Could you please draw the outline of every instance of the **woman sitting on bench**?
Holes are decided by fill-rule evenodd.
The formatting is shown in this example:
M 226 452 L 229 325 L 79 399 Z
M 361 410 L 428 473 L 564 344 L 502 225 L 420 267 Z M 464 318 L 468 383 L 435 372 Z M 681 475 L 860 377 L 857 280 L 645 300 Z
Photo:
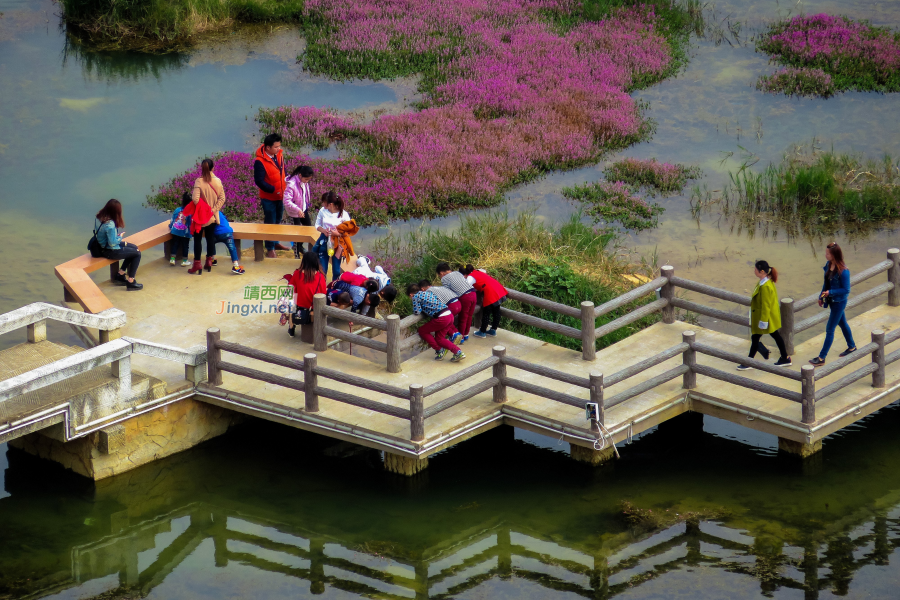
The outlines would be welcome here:
M 96 238 L 101 248 L 101 255 L 109 260 L 122 262 L 117 274 L 112 280 L 115 285 L 125 285 L 128 291 L 140 290 L 144 286 L 135 280 L 136 272 L 140 263 L 141 252 L 136 245 L 123 242 L 124 232 L 119 233 L 118 228 L 124 228 L 124 222 L 121 203 L 115 199 L 111 199 L 106 204 L 95 216 L 100 225 L 96 229 Z

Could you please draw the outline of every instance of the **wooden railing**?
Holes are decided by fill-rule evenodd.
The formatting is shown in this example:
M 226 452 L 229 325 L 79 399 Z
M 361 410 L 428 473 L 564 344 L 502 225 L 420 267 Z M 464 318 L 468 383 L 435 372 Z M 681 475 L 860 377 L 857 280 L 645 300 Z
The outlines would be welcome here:
M 405 388 L 377 382 L 317 365 L 317 355 L 309 353 L 300 361 L 220 340 L 218 329 L 210 329 L 207 336 L 209 381 L 212 385 L 222 385 L 222 371 L 305 392 L 305 412 L 314 413 L 319 411 L 318 396 L 410 421 L 411 441 L 424 442 L 426 420 L 491 389 L 492 401 L 498 404 L 506 403 L 508 387 L 584 411 L 587 401 L 599 405 L 599 419 L 589 425 L 601 441 L 600 432 L 605 423 L 605 411 L 679 377 L 684 390 L 696 389 L 698 374 L 744 388 L 802 404 L 801 423 L 810 425 L 816 421 L 815 406 L 816 402 L 871 374 L 873 388 L 885 388 L 885 367 L 900 359 L 900 348 L 886 355 L 884 347 L 900 340 L 900 329 L 888 333 L 878 330 L 872 332 L 872 342 L 853 353 L 817 370 L 811 365 L 805 365 L 797 372 L 697 342 L 693 331 L 684 332 L 682 342 L 606 377 L 601 372 L 591 372 L 587 378 L 508 356 L 503 346 L 494 347 L 492 356 L 430 385 L 412 384 Z M 698 362 L 698 354 L 738 364 L 744 364 L 801 385 L 798 391 L 742 376 Z M 293 379 L 222 361 L 222 350 L 303 372 L 304 381 Z M 409 408 L 402 407 L 319 386 L 319 377 L 409 401 Z M 587 399 L 524 381 L 507 373 L 509 368 L 522 370 L 551 380 L 589 390 Z M 603 389 L 623 382 L 680 355 L 682 364 L 606 398 Z M 423 407 L 425 398 L 465 381 L 488 370 L 490 376 L 429 407 Z M 871 363 L 817 390 L 815 381 L 828 376 L 867 356 L 871 357 Z M 395 315 L 391 315 L 395 328 L 399 320 Z
M 501 307 L 501 315 L 512 320 L 581 341 L 583 359 L 589 361 L 596 359 L 596 340 L 654 313 L 661 312 L 663 323 L 675 323 L 675 308 L 678 308 L 749 328 L 749 318 L 676 297 L 676 288 L 749 307 L 752 297 L 674 276 L 674 266 L 662 266 L 661 276 L 599 306 L 585 300 L 578 309 L 511 289 L 507 291 L 511 300 L 582 321 L 580 329 Z M 361 324 L 386 333 L 387 342 L 378 341 L 328 326 L 325 319 L 316 320 L 314 327 L 314 348 L 318 353 L 327 350 L 328 336 L 387 353 L 387 372 L 401 372 L 401 353 L 420 343 L 417 335 L 401 337 L 424 318 L 418 314 L 401 319 L 392 313 L 383 321 L 327 306 L 324 294 L 314 296 L 314 313 Z M 851 285 L 855 285 L 887 271 L 888 281 L 850 299 L 846 308 L 852 308 L 887 293 L 889 306 L 900 306 L 900 249 L 889 249 L 885 260 L 851 277 Z M 796 302 L 790 298 L 781 299 L 782 334 L 789 355 L 794 353 L 794 335 L 826 320 L 829 313 L 825 311 L 795 324 L 795 313 L 817 303 L 819 295 L 814 294 Z M 659 298 L 636 308 L 597 328 L 596 319 L 645 297 L 659 293 Z

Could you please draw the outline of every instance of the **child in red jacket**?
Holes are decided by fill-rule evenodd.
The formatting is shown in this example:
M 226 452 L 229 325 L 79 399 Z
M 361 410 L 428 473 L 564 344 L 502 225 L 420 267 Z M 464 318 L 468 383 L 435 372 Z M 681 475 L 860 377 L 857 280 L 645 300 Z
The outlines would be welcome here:
M 483 271 L 476 269 L 469 263 L 459 271 L 467 277 L 467 281 L 479 292 L 483 294 L 481 326 L 479 331 L 474 332 L 474 336 L 484 338 L 489 335 L 496 336 L 500 321 L 500 306 L 505 300 L 508 294 L 506 288 L 498 281 Z M 491 327 L 488 331 L 488 322 L 490 318 Z

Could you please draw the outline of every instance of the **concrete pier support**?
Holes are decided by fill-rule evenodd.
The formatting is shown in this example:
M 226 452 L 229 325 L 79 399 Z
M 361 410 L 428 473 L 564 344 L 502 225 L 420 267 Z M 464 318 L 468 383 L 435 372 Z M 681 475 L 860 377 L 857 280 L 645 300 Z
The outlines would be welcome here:
M 803 458 L 807 458 L 821 451 L 822 449 L 822 440 L 811 443 L 799 442 L 779 437 L 778 440 L 778 447 L 780 451 L 795 455 Z
M 580 462 L 584 462 L 596 466 L 607 462 L 615 456 L 614 447 L 608 446 L 602 450 L 596 450 L 593 448 L 570 444 L 570 457 Z
M 426 469 L 428 465 L 428 459 L 419 459 L 411 457 L 393 454 L 386 452 L 384 454 L 384 466 L 387 471 L 407 476 L 412 476 Z
M 230 426 L 244 418 L 239 414 L 189 398 L 154 410 L 71 441 L 65 441 L 65 434 L 59 425 L 12 440 L 9 445 L 41 458 L 53 461 L 83 476 L 98 480 L 128 471 L 142 465 L 187 449 L 226 432 Z

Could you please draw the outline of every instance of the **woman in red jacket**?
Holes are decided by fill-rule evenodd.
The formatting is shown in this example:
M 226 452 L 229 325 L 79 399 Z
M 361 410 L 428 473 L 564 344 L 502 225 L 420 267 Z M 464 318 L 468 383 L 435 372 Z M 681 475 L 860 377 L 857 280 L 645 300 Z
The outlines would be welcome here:
M 474 332 L 474 336 L 484 338 L 489 335 L 496 336 L 500 321 L 500 306 L 505 300 L 508 294 L 506 288 L 498 281 L 483 271 L 476 269 L 470 264 L 459 270 L 463 275 L 467 276 L 467 280 L 478 292 L 483 293 L 481 326 L 479 331 Z M 489 318 L 491 322 L 491 329 L 487 330 Z
M 291 275 L 283 276 L 294 289 L 294 303 L 297 308 L 297 313 L 302 319 L 308 315 L 312 317 L 313 295 L 326 292 L 326 280 L 321 271 L 318 256 L 315 252 L 305 252 L 303 256 L 300 267 Z M 295 326 L 293 320 L 288 330 L 289 335 L 294 336 L 295 332 Z

